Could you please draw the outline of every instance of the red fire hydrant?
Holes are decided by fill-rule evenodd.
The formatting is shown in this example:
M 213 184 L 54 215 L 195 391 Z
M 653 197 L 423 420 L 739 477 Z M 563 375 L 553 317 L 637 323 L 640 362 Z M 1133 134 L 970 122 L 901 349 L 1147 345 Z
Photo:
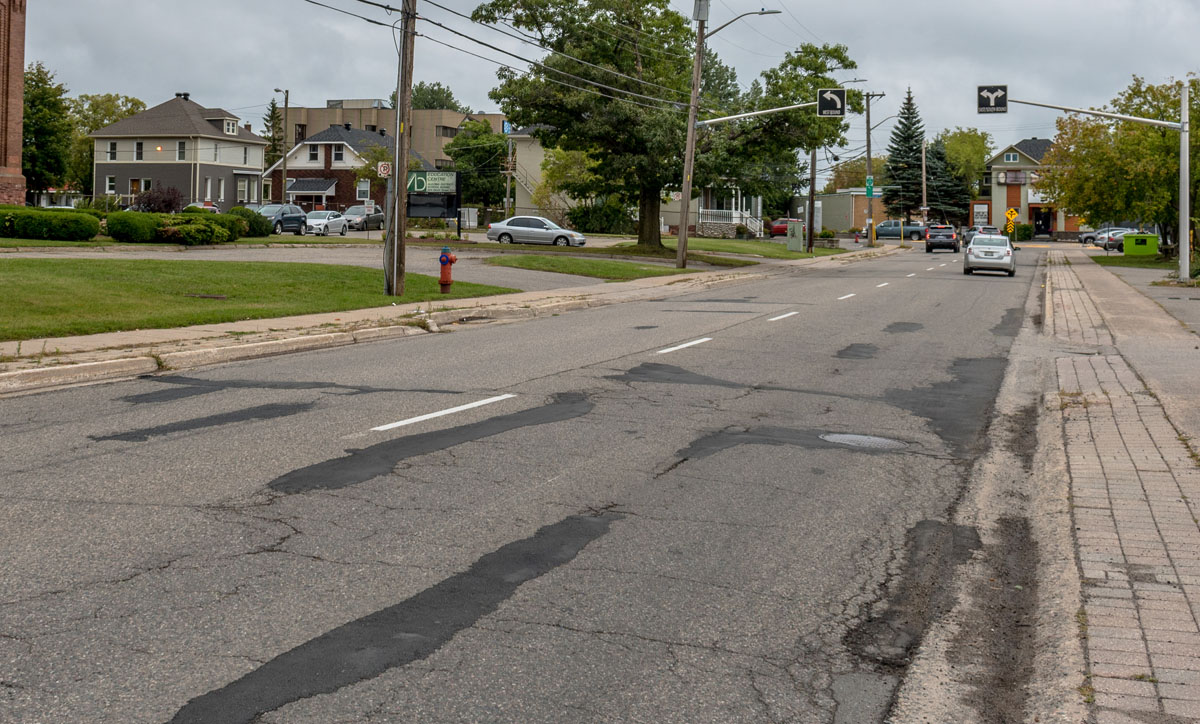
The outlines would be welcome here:
M 439 281 L 441 293 L 449 293 L 452 283 L 452 279 L 451 266 L 457 261 L 457 257 L 453 254 L 448 246 L 444 246 L 441 254 L 439 258 L 441 269 Z

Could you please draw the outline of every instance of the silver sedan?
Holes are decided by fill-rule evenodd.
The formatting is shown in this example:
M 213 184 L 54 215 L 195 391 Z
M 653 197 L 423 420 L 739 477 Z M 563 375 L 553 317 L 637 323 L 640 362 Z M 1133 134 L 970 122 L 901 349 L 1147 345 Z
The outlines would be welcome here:
M 338 212 L 332 211 L 312 211 L 307 214 L 306 221 L 307 233 L 318 235 L 328 235 L 332 233 L 338 233 L 344 236 L 349 225 L 348 220 Z
M 976 271 L 990 270 L 1007 272 L 1010 277 L 1015 275 L 1016 269 L 1016 248 L 1006 236 L 977 234 L 968 246 L 964 255 L 963 266 L 963 273 L 968 275 Z
M 584 246 L 587 238 L 581 233 L 562 228 L 548 218 L 533 216 L 516 216 L 489 225 L 486 235 L 487 239 L 501 243 L 519 243 L 552 244 L 559 246 Z

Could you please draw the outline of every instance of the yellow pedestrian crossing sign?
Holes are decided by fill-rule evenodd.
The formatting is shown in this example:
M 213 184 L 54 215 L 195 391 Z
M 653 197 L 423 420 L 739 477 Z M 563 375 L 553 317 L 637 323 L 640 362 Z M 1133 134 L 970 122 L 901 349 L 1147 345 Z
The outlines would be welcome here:
M 1020 212 L 1015 208 L 1009 208 L 1006 212 L 1006 218 L 1011 221 L 1016 219 Z

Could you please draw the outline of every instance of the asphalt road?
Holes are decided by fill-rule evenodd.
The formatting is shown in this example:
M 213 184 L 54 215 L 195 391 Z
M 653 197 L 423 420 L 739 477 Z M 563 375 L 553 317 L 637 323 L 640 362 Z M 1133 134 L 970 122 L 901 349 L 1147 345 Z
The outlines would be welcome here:
M 925 626 L 954 602 L 944 582 L 979 546 L 978 532 L 949 524 L 1002 383 L 1040 252 L 1025 252 L 1018 275 L 961 275 L 961 254 L 905 252 L 691 295 L 582 311 L 530 322 L 457 326 L 445 334 L 323 351 L 0 400 L 0 551 L 0 720 L 7 722 L 660 722 L 881 722 Z

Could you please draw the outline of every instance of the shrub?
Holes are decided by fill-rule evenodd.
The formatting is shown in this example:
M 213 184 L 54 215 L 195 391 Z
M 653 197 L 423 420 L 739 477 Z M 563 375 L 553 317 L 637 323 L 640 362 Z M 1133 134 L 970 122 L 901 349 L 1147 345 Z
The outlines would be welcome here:
M 858 227 L 851 227 L 848 231 L 852 234 L 857 234 L 863 232 L 861 231 L 863 230 Z
M 174 213 L 180 210 L 184 205 L 182 193 L 173 186 L 167 187 L 154 186 L 136 196 L 134 204 L 139 211 L 157 213 Z
M 198 206 L 187 206 L 182 209 L 181 213 L 188 214 L 212 214 L 216 213 L 214 209 L 208 207 Z
M 830 238 L 835 238 L 836 234 L 832 229 L 823 229 L 818 235 L 819 238 L 827 239 Z
M 268 237 L 272 232 L 272 226 L 270 220 L 258 213 L 245 207 L 237 206 L 229 210 L 228 215 L 235 216 L 244 220 L 247 222 L 247 229 L 240 235 L 250 237 Z
M 166 218 L 165 223 L 158 233 L 159 240 L 186 245 L 206 245 L 224 243 L 232 240 L 230 232 L 220 223 L 216 221 L 216 216 L 189 214 L 177 214 Z M 240 219 L 234 219 L 240 224 Z
M 109 236 L 118 241 L 129 243 L 143 243 L 155 241 L 158 231 L 163 224 L 161 215 L 140 212 L 122 211 L 108 214 L 107 221 L 107 231 Z
M 85 210 L 97 212 L 104 214 L 121 210 L 121 200 L 119 196 L 113 195 L 103 195 L 90 198 L 82 199 L 75 204 L 76 210 Z
M 614 197 L 610 197 L 606 201 L 589 204 L 581 204 L 566 211 L 566 218 L 573 227 L 584 233 L 628 233 L 634 230 L 634 223 L 627 209 Z
M 230 242 L 235 241 L 247 232 L 249 225 L 247 221 L 239 216 L 226 214 L 213 214 L 207 217 L 203 217 L 205 222 L 209 222 L 215 224 L 226 232 L 228 238 L 222 240 Z
M 1033 239 L 1033 226 L 1030 224 L 1015 224 L 1013 239 L 1015 241 L 1028 241 Z
M 82 241 L 92 239 L 100 230 L 99 220 L 90 215 L 66 210 L 60 211 L 22 209 L 4 210 L 0 225 L 3 235 L 13 238 L 28 239 L 45 239 L 69 241 Z

